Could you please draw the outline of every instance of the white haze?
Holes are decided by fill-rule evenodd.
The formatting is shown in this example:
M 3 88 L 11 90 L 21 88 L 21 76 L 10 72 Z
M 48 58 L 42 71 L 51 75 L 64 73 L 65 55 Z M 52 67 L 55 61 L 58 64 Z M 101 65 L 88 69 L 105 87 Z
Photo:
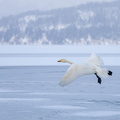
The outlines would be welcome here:
M 107 1 L 109 2 L 113 0 L 25 0 L 27 1 L 23 0 L 0 0 L 0 17 L 11 15 L 12 15 L 28 11 L 35 10 L 45 10 L 43 11 L 47 10 L 59 8 L 70 7 L 70 6 L 74 6 L 85 3 L 93 1 L 96 2 L 100 2 Z

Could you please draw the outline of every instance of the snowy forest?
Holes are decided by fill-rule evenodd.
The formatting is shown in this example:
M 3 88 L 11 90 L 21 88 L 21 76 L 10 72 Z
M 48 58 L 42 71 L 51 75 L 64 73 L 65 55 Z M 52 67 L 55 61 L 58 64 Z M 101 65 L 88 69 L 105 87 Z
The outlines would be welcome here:
M 0 19 L 0 44 L 29 45 L 35 44 L 46 45 L 74 45 L 83 44 L 88 45 L 99 44 L 101 45 L 120 44 L 120 1 L 113 1 L 111 2 L 100 2 L 102 3 L 93 2 L 72 7 L 67 8 L 55 9 L 48 11 L 37 11 L 39 10 L 30 11 L 16 15 L 7 16 Z

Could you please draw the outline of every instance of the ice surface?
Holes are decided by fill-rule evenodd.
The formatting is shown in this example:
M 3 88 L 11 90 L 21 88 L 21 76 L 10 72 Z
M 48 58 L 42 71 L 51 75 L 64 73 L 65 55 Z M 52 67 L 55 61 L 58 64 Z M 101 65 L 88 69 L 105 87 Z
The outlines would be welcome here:
M 0 119 L 3 120 L 119 120 L 120 118 L 120 75 L 119 76 L 120 66 L 108 66 L 109 70 L 113 71 L 113 75 L 106 79 L 102 79 L 102 83 L 101 85 L 97 83 L 97 78 L 93 75 L 84 76 L 75 81 L 71 84 L 65 87 L 60 87 L 58 84 L 68 67 L 66 66 L 40 66 L 36 67 L 32 66 L 30 67 L 0 67 Z
M 53 106 L 49 105 L 51 106 L 42 106 L 39 108 L 52 109 L 58 110 L 56 109 L 60 110 L 58 109 L 68 110 L 81 109 L 86 109 L 83 107 L 74 106 L 66 105 L 51 105 Z
M 91 111 L 93 112 L 90 111 L 88 112 L 83 112 L 72 114 L 76 116 L 81 116 L 88 117 L 86 116 L 91 117 L 89 116 L 94 117 L 105 117 L 109 116 L 120 115 L 120 112 L 118 111 Z

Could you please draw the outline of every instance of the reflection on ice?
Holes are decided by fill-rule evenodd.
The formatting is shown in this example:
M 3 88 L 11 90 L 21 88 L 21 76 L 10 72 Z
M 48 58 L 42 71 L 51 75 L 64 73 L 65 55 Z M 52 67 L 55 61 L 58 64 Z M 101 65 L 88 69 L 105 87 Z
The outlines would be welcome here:
M 87 112 L 83 112 L 75 113 L 72 115 L 77 116 L 90 117 L 102 117 L 109 116 L 120 115 L 120 112 L 118 111 L 85 111 Z
M 39 108 L 52 109 L 59 109 L 68 110 L 81 109 L 87 109 L 84 107 L 77 106 L 63 105 L 51 105 L 49 106 L 42 106 Z
M 33 93 L 29 93 L 27 94 L 34 95 L 55 95 L 53 96 L 58 95 L 71 95 L 69 96 L 74 95 L 80 95 L 77 93 L 63 93 L 57 92 L 59 93 L 55 92 L 31 92 Z
M 120 97 L 120 94 L 114 94 L 116 95 L 112 95 L 115 96 Z
M 44 101 L 49 99 L 43 98 L 0 98 L 0 101 Z
M 4 89 L 0 89 L 0 93 L 13 93 L 13 92 L 15 93 L 20 92 L 24 92 L 20 90 L 14 90 Z
M 91 101 L 82 101 L 77 103 L 81 104 L 93 104 L 95 102 Z

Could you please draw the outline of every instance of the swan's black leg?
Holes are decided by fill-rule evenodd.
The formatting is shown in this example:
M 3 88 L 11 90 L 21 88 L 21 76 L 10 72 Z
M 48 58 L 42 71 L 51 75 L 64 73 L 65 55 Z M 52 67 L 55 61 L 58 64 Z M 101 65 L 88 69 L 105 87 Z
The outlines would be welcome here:
M 98 82 L 100 85 L 102 81 L 100 77 L 95 73 L 95 74 L 98 79 Z
M 100 85 L 102 81 L 100 77 L 98 78 L 98 82 Z
M 112 77 L 112 71 L 108 71 L 108 75 L 111 75 Z

